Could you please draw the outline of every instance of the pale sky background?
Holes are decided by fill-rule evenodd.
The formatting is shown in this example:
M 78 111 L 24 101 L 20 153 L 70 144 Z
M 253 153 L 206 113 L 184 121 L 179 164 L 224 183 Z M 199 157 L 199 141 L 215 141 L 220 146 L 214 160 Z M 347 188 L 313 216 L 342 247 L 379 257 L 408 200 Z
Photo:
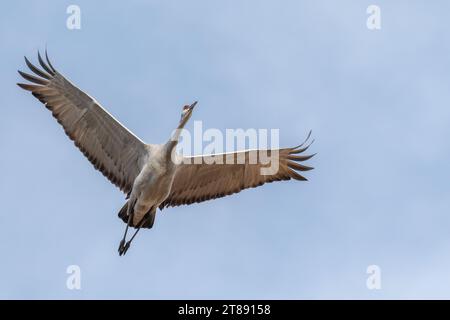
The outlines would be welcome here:
M 4 2 L 0 15 L 1 54 L 0 181 L 1 206 L 0 213 L 0 298 L 48 299 L 141 298 L 149 299 L 184 298 L 292 299 L 305 298 L 450 298 L 450 78 L 449 1 L 206 1 L 126 1 L 126 4 L 88 1 L 39 1 Z M 125 197 L 92 166 L 64 135 L 61 128 L 39 101 L 15 85 L 20 79 L 16 69 L 26 70 L 23 55 L 36 62 L 36 52 L 47 45 L 54 66 L 81 88 L 92 95 L 129 128 L 147 142 L 164 143 L 177 122 L 182 104 L 200 100 L 191 120 L 203 120 L 205 128 L 280 128 L 280 146 L 292 146 L 302 141 L 311 128 L 316 141 L 311 151 L 319 154 L 308 163 L 317 168 L 307 174 L 309 183 L 287 182 L 271 184 L 218 200 L 165 210 L 157 216 L 154 229 L 142 231 L 125 257 L 119 257 L 116 250 L 125 225 L 116 217 Z M 366 8 L 372 3 L 381 6 L 382 30 L 368 31 Z M 381 290 L 371 291 L 366 288 L 366 267 L 373 264 L 381 267 Z M 66 268 L 73 264 L 81 266 L 81 291 L 66 289 Z M 67 5 L 78 4 L 82 12 L 81 30 L 66 29 Z

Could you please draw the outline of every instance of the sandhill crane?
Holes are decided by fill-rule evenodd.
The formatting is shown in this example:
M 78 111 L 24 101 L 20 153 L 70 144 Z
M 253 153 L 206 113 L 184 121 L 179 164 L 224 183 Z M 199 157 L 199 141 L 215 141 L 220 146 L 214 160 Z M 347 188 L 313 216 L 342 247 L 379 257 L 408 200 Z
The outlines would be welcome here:
M 125 254 L 140 228 L 152 228 L 155 220 L 156 210 L 171 206 L 186 205 L 226 196 L 239 192 L 244 189 L 256 187 L 269 182 L 294 179 L 307 180 L 296 171 L 305 171 L 313 169 L 298 163 L 309 159 L 314 155 L 299 155 L 308 149 L 309 145 L 303 146 L 309 138 L 300 146 L 266 151 L 278 153 L 279 169 L 270 175 L 261 175 L 261 169 L 267 165 L 258 160 L 252 163 L 248 160 L 260 150 L 247 150 L 221 154 L 186 157 L 176 155 L 177 159 L 183 161 L 173 161 L 172 156 L 177 145 L 180 131 L 190 119 L 197 102 L 183 107 L 180 122 L 168 142 L 164 144 L 146 144 L 113 117 L 93 98 L 75 86 L 54 68 L 45 52 L 46 63 L 38 51 L 38 61 L 43 69 L 36 68 L 25 56 L 25 62 L 34 75 L 18 71 L 20 75 L 33 84 L 17 83 L 22 88 L 29 91 L 49 109 L 69 137 L 94 166 L 98 170 L 122 191 L 127 195 L 127 201 L 117 215 L 127 224 L 118 250 L 120 255 Z M 223 159 L 243 157 L 244 162 L 231 164 Z M 130 226 L 136 229 L 130 240 L 126 242 L 127 231 Z M 212 156 L 223 161 L 209 161 Z

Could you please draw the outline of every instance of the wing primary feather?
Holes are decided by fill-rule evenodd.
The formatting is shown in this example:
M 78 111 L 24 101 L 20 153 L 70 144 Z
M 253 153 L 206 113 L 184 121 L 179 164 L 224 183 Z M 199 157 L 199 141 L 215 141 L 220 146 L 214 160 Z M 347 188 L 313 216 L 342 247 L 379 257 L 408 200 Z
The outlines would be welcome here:
M 38 84 L 44 85 L 44 86 L 48 84 L 48 81 L 37 77 L 26 73 L 19 70 L 18 69 L 18 73 L 25 79 Z
M 51 79 L 50 75 L 49 75 L 44 72 L 40 70 L 36 67 L 28 60 L 26 56 L 24 56 L 25 61 L 27 65 L 30 69 L 31 70 L 36 74 L 44 78 L 49 80 Z
M 296 162 L 290 161 L 289 163 L 288 161 L 288 166 L 293 169 L 301 171 L 308 171 L 313 169 L 313 167 L 305 166 L 300 164 Z
M 40 88 L 41 88 L 41 86 L 33 85 L 29 84 L 17 83 L 18 86 L 25 90 L 31 91 L 36 90 Z
M 310 130 L 306 138 L 303 143 L 302 143 L 299 145 L 292 148 L 290 149 L 296 149 L 301 147 L 308 141 L 311 136 L 312 132 L 312 130 Z
M 47 51 L 47 47 L 45 50 L 45 54 L 46 60 L 49 66 L 52 70 L 52 71 L 56 73 L 56 70 L 52 65 L 49 59 Z
M 290 168 L 288 172 L 290 176 L 291 177 L 297 180 L 304 181 L 308 181 L 307 178 L 304 177 L 299 174 L 298 173 L 291 169 Z
M 289 154 L 287 157 L 288 160 L 301 161 L 305 161 L 310 159 L 316 155 L 316 153 L 315 153 L 311 155 L 307 155 L 303 156 Z
M 300 149 L 291 149 L 290 154 L 296 154 L 301 153 L 305 151 L 313 144 L 315 140 L 312 140 L 310 144 L 305 147 Z
M 55 74 L 45 63 L 42 58 L 39 51 L 38 52 L 38 60 L 40 64 L 50 75 L 54 76 Z

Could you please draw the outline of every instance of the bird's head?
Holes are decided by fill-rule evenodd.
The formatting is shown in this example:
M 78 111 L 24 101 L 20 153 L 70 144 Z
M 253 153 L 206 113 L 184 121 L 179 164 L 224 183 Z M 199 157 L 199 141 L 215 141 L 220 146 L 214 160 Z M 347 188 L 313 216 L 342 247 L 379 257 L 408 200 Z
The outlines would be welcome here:
M 184 125 L 190 118 L 193 112 L 193 110 L 197 103 L 197 101 L 196 100 L 193 104 L 189 105 L 185 105 L 182 110 L 180 122 Z

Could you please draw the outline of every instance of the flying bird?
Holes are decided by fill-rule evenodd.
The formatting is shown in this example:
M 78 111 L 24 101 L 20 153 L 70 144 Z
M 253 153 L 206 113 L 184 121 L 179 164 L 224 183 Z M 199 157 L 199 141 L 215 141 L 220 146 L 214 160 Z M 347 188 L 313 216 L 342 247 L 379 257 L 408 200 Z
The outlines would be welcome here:
M 125 231 L 118 250 L 120 256 L 125 254 L 129 248 L 132 241 L 141 228 L 152 228 L 157 210 L 172 206 L 188 205 L 237 193 L 244 189 L 256 187 L 270 182 L 293 179 L 307 181 L 299 172 L 314 169 L 298 163 L 310 159 L 313 155 L 303 155 L 312 142 L 305 145 L 311 135 L 311 131 L 304 143 L 297 147 L 272 150 L 266 150 L 269 156 L 273 154 L 279 165 L 278 171 L 268 174 L 262 174 L 262 169 L 268 166 L 256 155 L 262 150 L 248 150 L 210 155 L 203 155 L 190 157 L 179 155 L 175 151 L 181 131 L 191 117 L 197 102 L 182 107 L 181 118 L 175 131 L 166 144 L 146 144 L 117 120 L 92 97 L 77 87 L 55 69 L 49 59 L 46 51 L 44 60 L 38 51 L 38 61 L 42 69 L 35 66 L 25 56 L 25 63 L 34 74 L 18 71 L 20 75 L 31 83 L 17 83 L 22 88 L 29 91 L 50 110 L 67 135 L 94 166 L 98 170 L 111 182 L 126 194 L 126 202 L 117 214 L 126 224 Z M 126 241 L 129 227 L 135 228 L 134 235 Z M 230 159 L 235 160 L 239 158 L 244 161 L 227 161 Z

